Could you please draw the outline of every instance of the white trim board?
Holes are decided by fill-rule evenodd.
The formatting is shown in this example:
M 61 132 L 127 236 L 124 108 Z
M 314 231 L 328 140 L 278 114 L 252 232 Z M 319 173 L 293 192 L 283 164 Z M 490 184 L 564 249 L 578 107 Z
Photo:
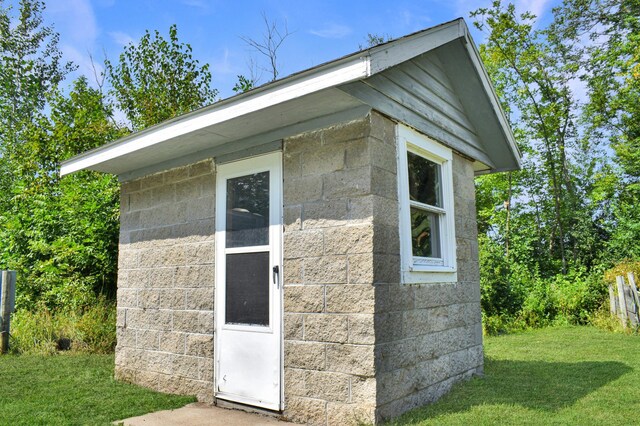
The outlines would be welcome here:
M 222 143 L 223 136 L 217 132 L 218 125 L 250 115 L 252 120 L 247 120 L 245 139 L 249 138 L 257 117 L 269 117 L 267 110 L 277 113 L 288 113 L 278 108 L 288 102 L 305 97 L 306 105 L 312 108 L 320 92 L 363 80 L 422 54 L 440 47 L 454 40 L 462 40 L 469 45 L 468 29 L 462 19 L 458 19 L 367 49 L 293 75 L 152 127 L 72 158 L 62 163 L 60 172 L 63 176 L 85 168 L 120 174 L 129 173 L 137 168 L 151 167 L 150 161 L 138 160 L 134 156 L 126 166 L 116 166 L 115 161 L 153 147 L 157 154 L 157 164 L 175 158 L 175 153 L 164 146 L 182 143 L 190 134 L 206 139 L 208 134 L 219 139 L 212 146 Z M 495 98 L 495 94 L 488 85 L 486 73 L 477 63 L 477 52 L 471 46 L 469 55 L 489 97 Z M 496 115 L 500 126 L 507 126 L 497 102 L 492 99 L 494 107 L 498 108 Z M 233 142 L 233 135 L 227 135 L 226 142 Z M 256 128 L 256 135 L 263 133 L 265 129 Z M 506 129 L 504 133 L 509 140 L 510 130 Z M 191 151 L 202 150 L 205 144 Z M 515 145 L 511 143 L 509 148 L 514 149 Z M 307 115 L 306 120 L 314 117 Z
M 127 138 L 122 139 L 117 143 L 107 145 L 100 149 L 73 158 L 63 163 L 60 172 L 62 176 L 93 166 L 160 143 L 228 120 L 273 106 L 296 98 L 350 81 L 368 76 L 369 68 L 369 57 L 362 58 L 358 57 L 344 63 L 339 63 L 332 70 L 325 72 L 315 72 L 308 76 L 300 77 L 286 83 L 258 93 L 253 96 L 240 98 L 221 106 L 214 104 L 211 109 L 206 108 L 193 115 L 189 115 L 175 122 L 169 122 L 164 125 L 156 126 Z
M 225 163 L 246 157 L 263 154 L 280 149 L 282 145 L 282 140 L 286 137 L 332 124 L 350 121 L 364 117 L 372 110 L 367 104 L 359 107 L 344 111 L 339 111 L 333 114 L 298 123 L 294 125 L 283 127 L 273 131 L 256 135 L 249 138 L 226 143 L 209 149 L 199 151 L 150 166 L 136 169 L 119 175 L 119 181 L 124 182 L 173 168 L 187 165 L 208 158 L 214 158 L 217 164 Z

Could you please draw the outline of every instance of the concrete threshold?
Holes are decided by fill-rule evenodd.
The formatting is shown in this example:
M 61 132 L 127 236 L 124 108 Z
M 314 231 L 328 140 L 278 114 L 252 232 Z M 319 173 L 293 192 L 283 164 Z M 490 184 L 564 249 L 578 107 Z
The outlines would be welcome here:
M 236 426 L 253 425 L 257 426 L 288 425 L 293 425 L 293 423 L 284 422 L 272 417 L 261 414 L 247 412 L 229 408 L 223 408 L 203 403 L 196 402 L 174 410 L 167 410 L 155 412 L 114 422 L 113 425 L 130 426 L 173 426 L 178 425 L 201 426 Z

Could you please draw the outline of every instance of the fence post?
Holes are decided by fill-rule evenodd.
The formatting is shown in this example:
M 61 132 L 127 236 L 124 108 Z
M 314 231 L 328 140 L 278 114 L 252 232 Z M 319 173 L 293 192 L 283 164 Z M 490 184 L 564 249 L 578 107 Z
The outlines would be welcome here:
M 619 302 L 620 312 L 619 311 L 620 318 L 624 328 L 628 327 L 627 326 L 627 313 L 624 288 L 624 276 L 617 276 L 616 278 Z
M 624 287 L 627 314 L 627 317 L 631 325 L 635 327 L 638 326 L 638 310 L 635 302 L 632 288 L 629 285 Z
M 15 304 L 15 293 L 16 271 L 0 271 L 0 353 L 6 353 L 9 348 L 10 324 L 10 318 L 11 314 L 14 310 Z
M 628 272 L 627 277 L 628 275 L 628 279 L 632 292 L 634 301 L 635 301 L 636 310 L 636 314 L 638 322 L 639 324 L 640 322 L 640 297 L 636 283 L 635 278 L 635 274 L 632 272 Z
M 608 290 L 609 288 L 610 306 L 610 313 L 612 317 L 617 315 L 618 311 L 617 305 L 618 303 L 613 286 L 609 283 Z

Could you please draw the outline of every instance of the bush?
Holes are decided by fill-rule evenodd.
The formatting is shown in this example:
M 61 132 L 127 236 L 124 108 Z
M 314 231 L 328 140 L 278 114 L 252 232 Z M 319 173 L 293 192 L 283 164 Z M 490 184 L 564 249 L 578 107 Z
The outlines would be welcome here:
M 14 313 L 11 318 L 10 351 L 13 353 L 47 355 L 56 353 L 58 349 L 58 341 L 62 339 L 68 339 L 72 335 L 73 329 L 71 318 L 67 315 L 53 315 L 46 307 L 36 312 L 21 310 Z
M 481 305 L 483 311 L 488 318 L 501 317 L 505 315 L 510 316 L 516 314 L 521 305 L 522 301 L 522 296 L 518 291 L 518 286 L 514 283 L 512 269 L 514 265 L 510 265 L 505 257 L 502 247 L 494 241 L 484 236 L 479 237 L 480 253 L 480 275 Z
M 88 308 L 80 318 L 77 323 L 77 329 L 80 341 L 87 345 L 88 352 L 95 353 L 113 353 L 116 343 L 116 309 L 113 303 L 104 302 Z
M 116 344 L 115 326 L 116 309 L 114 303 L 100 297 L 92 306 L 81 311 L 52 311 L 44 306 L 34 311 L 20 310 L 13 314 L 11 324 L 11 330 L 10 349 L 12 353 L 49 355 L 64 351 L 69 351 L 77 353 L 112 353 Z
M 551 285 L 552 298 L 557 310 L 557 315 L 561 317 L 564 321 L 570 324 L 583 325 L 587 324 L 591 318 L 603 303 L 607 296 L 607 288 L 600 274 L 586 275 L 581 271 L 565 275 L 557 275 Z
M 491 336 L 505 334 L 520 330 L 524 328 L 521 323 L 513 318 L 506 315 L 494 315 L 490 316 L 482 312 L 482 316 L 483 334 Z
M 636 276 L 636 280 L 640 279 L 640 261 L 626 260 L 619 262 L 609 269 L 604 272 L 604 279 L 607 284 L 611 284 L 615 286 L 616 280 L 616 276 L 624 276 L 626 281 L 628 272 L 633 272 Z M 637 281 L 636 284 L 640 284 Z
M 504 276 L 494 276 L 486 271 L 481 274 L 481 291 L 483 314 L 483 327 L 486 334 L 496 334 L 523 329 L 565 324 L 578 325 L 588 324 L 607 298 L 608 291 L 601 272 L 586 273 L 584 269 L 577 269 L 565 275 L 559 274 L 547 278 L 540 277 L 537 271 L 530 271 L 523 264 L 514 263 L 503 270 Z M 495 268 L 488 272 L 496 272 Z
M 518 318 L 526 327 L 541 327 L 549 325 L 555 317 L 557 313 L 557 308 L 551 290 L 550 281 L 536 277 L 532 281 L 528 289 L 528 293 L 524 301 L 521 309 Z

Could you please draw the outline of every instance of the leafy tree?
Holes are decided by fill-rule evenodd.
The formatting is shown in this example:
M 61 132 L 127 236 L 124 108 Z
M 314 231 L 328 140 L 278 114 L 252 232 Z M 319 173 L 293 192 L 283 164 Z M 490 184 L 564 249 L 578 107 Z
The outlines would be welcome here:
M 506 102 L 511 106 L 512 125 L 517 129 L 518 141 L 524 154 L 525 171 L 515 176 L 519 191 L 519 198 L 509 202 L 510 210 L 514 213 L 512 204 L 518 204 L 521 211 L 533 217 L 539 232 L 538 252 L 550 261 L 540 272 L 544 274 L 566 273 L 573 262 L 590 264 L 598 242 L 590 240 L 588 236 L 598 232 L 593 220 L 590 199 L 594 173 L 602 166 L 597 155 L 597 145 L 581 139 L 575 116 L 579 113 L 579 105 L 572 92 L 571 85 L 578 76 L 576 53 L 566 45 L 556 33 L 547 29 L 534 29 L 534 16 L 528 13 L 517 16 L 513 4 L 504 6 L 497 0 L 491 8 L 479 10 L 472 15 L 479 19 L 475 23 L 479 29 L 488 31 L 488 40 L 481 48 L 481 53 L 491 76 Z
M 640 2 L 636 0 L 566 0 L 556 12 L 559 18 L 554 24 L 554 30 L 565 40 L 575 45 L 580 57 L 580 65 L 584 71 L 581 77 L 588 89 L 588 101 L 582 118 L 590 138 L 604 140 L 610 143 L 621 172 L 617 181 L 606 180 L 602 185 L 606 198 L 610 199 L 612 216 L 610 224 L 612 236 L 609 244 L 611 260 L 640 257 L 640 213 L 637 208 L 640 203 Z
M 19 134 L 32 119 L 36 113 L 44 108 L 46 100 L 44 96 L 57 86 L 73 68 L 71 64 L 62 62 L 62 54 L 58 47 L 58 34 L 53 31 L 52 27 L 43 25 L 42 13 L 45 7 L 44 2 L 36 0 L 20 0 L 17 15 L 12 14 L 14 8 L 5 5 L 5 0 L 0 0 L 0 140 L 3 155 L 19 143 Z
M 51 27 L 43 25 L 44 2 L 36 0 L 21 0 L 16 11 L 11 5 L 7 6 L 4 0 L 0 0 L 0 212 L 8 209 L 10 204 L 12 188 L 17 175 L 22 166 L 20 160 L 16 156 L 16 151 L 22 149 L 23 135 L 32 124 L 38 113 L 45 108 L 47 94 L 57 86 L 73 68 L 71 64 L 62 62 L 62 55 L 58 47 L 58 36 Z
M 555 11 L 553 24 L 542 28 L 531 13 L 516 14 L 514 5 L 494 1 L 491 7 L 480 9 L 472 14 L 476 20 L 475 25 L 487 34 L 486 43 L 480 46 L 480 52 L 512 126 L 523 157 L 523 171 L 482 177 L 476 181 L 480 248 L 482 300 L 485 314 L 518 317 L 528 325 L 548 323 L 556 315 L 569 315 L 583 322 L 584 315 L 575 316 L 557 305 L 578 289 L 597 295 L 602 295 L 598 279 L 583 278 L 591 273 L 598 274 L 598 264 L 604 261 L 602 253 L 612 236 L 610 199 L 617 179 L 607 155 L 609 142 L 599 126 L 600 137 L 588 123 L 593 117 L 593 107 L 585 106 L 574 93 L 575 86 L 584 76 L 584 58 L 595 59 L 578 42 L 567 35 L 567 10 L 560 8 Z M 580 16 L 581 11 L 576 7 L 572 10 Z M 589 301 L 588 311 L 595 306 Z M 583 285 L 573 285 L 578 279 Z M 588 86 L 590 93 L 594 91 L 593 86 Z
M 33 308 L 40 302 L 52 309 L 85 307 L 92 303 L 98 294 L 114 295 L 117 248 L 118 222 L 118 185 L 115 177 L 89 172 L 82 172 L 60 180 L 57 170 L 59 162 L 82 151 L 96 147 L 122 135 L 122 131 L 116 128 L 110 119 L 111 111 L 103 102 L 100 92 L 89 87 L 85 78 L 81 78 L 74 83 L 68 97 L 55 92 L 49 99 L 51 109 L 48 117 L 39 112 L 34 123 L 22 132 L 20 148 L 15 153 L 12 169 L 15 175 L 11 185 L 7 207 L 0 215 L 0 259 L 5 266 L 18 270 L 18 307 Z
M 213 102 L 217 94 L 217 90 L 211 88 L 211 77 L 208 64 L 202 65 L 192 57 L 192 49 L 190 45 L 179 42 L 176 24 L 169 28 L 169 40 L 165 40 L 157 30 L 151 34 L 148 30 L 138 43 L 126 46 L 116 65 L 107 59 L 106 64 L 107 78 L 113 88 L 112 92 L 117 106 L 131 122 L 134 131 L 143 129 L 160 122 L 191 111 Z
M 214 100 L 216 91 L 210 88 L 211 76 L 206 65 L 202 67 L 191 56 L 191 47 L 178 42 L 176 26 L 171 27 L 169 42 L 147 32 L 138 45 L 129 45 L 116 65 L 107 62 L 107 76 L 113 87 L 113 105 L 104 98 L 102 91 L 91 88 L 84 76 L 75 81 L 66 95 L 58 87 L 73 66 L 63 63 L 57 46 L 58 36 L 51 27 L 42 26 L 43 3 L 35 0 L 21 0 L 18 17 L 11 16 L 12 8 L 3 9 L 0 1 L 0 266 L 18 270 L 18 308 L 35 309 L 43 305 L 53 310 L 86 308 L 102 296 L 113 296 L 115 292 L 119 219 L 119 187 L 116 177 L 85 171 L 61 179 L 58 173 L 60 161 L 123 136 L 130 130 L 118 128 L 113 119 L 114 106 L 122 109 L 137 130 L 202 106 Z

